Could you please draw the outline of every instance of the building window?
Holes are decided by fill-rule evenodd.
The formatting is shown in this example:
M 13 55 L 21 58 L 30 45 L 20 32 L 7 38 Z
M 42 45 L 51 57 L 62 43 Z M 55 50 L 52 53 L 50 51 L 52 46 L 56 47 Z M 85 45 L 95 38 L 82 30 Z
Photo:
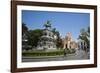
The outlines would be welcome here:
M 49 35 L 50 36 L 51 36 L 50 32 Z
M 47 34 L 45 31 L 44 35 L 46 36 Z
M 84 45 L 82 43 L 81 41 L 81 45 Z
M 42 43 L 45 45 L 46 45 L 46 42 Z
M 50 49 L 50 44 L 49 47 Z
M 84 44 L 85 46 L 85 41 Z

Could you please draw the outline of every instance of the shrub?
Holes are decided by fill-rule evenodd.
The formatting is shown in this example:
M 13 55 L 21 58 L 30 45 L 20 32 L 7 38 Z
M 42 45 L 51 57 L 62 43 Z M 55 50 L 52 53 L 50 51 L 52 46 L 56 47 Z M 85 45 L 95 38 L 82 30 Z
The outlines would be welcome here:
M 42 51 L 44 50 L 38 51 L 40 50 L 36 51 L 38 50 L 34 51 L 27 51 L 22 53 L 23 56 L 34 56 L 32 57 L 39 56 L 59 56 L 64 55 L 65 51 L 62 49 L 63 50 L 59 50 L 49 51 Z M 70 51 L 69 49 L 66 49 L 66 54 L 70 54 L 76 52 L 74 50 Z
M 25 52 L 22 53 L 23 56 L 52 56 L 63 55 L 64 53 L 64 51 L 62 50 L 58 50 L 60 51 L 37 51 Z

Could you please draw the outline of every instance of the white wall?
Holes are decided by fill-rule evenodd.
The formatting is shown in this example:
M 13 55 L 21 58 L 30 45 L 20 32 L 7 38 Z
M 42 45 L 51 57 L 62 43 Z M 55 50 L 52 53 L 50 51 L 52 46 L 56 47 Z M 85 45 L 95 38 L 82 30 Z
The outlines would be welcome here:
M 11 20 L 10 15 L 10 0 L 0 0 L 0 73 L 10 73 L 10 18 Z M 93 68 L 75 69 L 63 70 L 49 71 L 35 72 L 38 73 L 56 73 L 54 72 L 58 73 L 56 72 L 61 73 L 95 73 L 93 72 L 98 73 L 100 72 L 100 65 L 99 67 L 100 61 L 100 56 L 99 58 L 100 54 L 100 46 L 98 43 L 98 66 L 97 68 Z M 52 2 L 66 3 L 81 4 L 96 5 L 98 5 L 98 7 L 100 7 L 99 0 L 34 0 L 32 1 L 37 1 Z M 100 21 L 98 20 L 98 32 L 99 32 L 100 31 Z M 98 17 L 98 19 L 99 19 L 100 19 L 100 8 L 98 8 L 98 14 L 99 12 Z M 99 40 L 98 42 L 99 44 L 100 42 L 100 38 L 99 38 L 97 39 Z M 99 35 L 97 36 L 100 37 L 100 34 L 100 33 L 97 34 Z

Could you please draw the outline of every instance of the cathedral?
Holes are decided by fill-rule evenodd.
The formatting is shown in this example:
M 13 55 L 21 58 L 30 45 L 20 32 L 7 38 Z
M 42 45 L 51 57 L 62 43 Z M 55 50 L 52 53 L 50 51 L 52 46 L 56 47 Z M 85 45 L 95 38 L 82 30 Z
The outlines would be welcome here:
M 78 48 L 78 44 L 72 39 L 72 36 L 70 32 L 68 32 L 63 40 L 63 48 L 66 49 L 66 48 L 69 49 L 74 49 Z

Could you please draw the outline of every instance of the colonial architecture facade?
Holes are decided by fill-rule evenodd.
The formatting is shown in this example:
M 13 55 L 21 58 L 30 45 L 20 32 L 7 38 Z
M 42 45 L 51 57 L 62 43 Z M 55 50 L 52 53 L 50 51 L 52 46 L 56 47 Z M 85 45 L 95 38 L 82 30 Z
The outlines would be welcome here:
M 78 48 L 78 46 L 77 42 L 75 42 L 72 38 L 72 36 L 70 32 L 69 31 L 63 40 L 63 48 L 66 49 L 66 48 L 69 49 L 74 49 Z
M 89 51 L 88 46 L 84 40 L 79 39 L 78 42 L 78 48 L 82 50 L 88 51 L 88 49 Z

